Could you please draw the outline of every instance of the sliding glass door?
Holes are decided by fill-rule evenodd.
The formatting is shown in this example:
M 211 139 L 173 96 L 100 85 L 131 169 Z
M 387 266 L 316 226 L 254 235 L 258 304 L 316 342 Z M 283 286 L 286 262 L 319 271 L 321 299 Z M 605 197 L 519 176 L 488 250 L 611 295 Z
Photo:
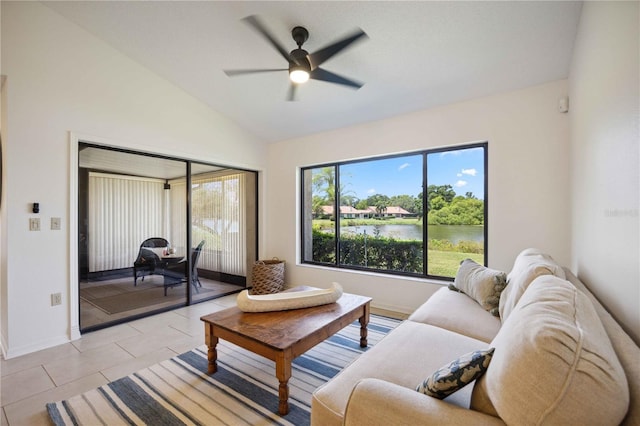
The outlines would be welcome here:
M 79 150 L 79 283 L 81 331 L 89 331 L 143 316 L 240 291 L 246 287 L 248 265 L 255 261 L 257 236 L 256 173 L 178 159 L 113 149 L 82 143 Z

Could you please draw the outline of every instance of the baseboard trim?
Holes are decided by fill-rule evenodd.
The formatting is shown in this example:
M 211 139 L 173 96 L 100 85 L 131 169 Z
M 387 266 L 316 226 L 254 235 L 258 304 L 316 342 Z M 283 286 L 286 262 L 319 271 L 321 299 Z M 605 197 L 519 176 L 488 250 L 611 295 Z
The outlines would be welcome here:
M 65 335 L 63 336 L 57 336 L 38 342 L 13 348 L 7 347 L 6 343 L 3 338 L 2 344 L 3 354 L 6 360 L 39 351 L 70 342 L 69 337 Z

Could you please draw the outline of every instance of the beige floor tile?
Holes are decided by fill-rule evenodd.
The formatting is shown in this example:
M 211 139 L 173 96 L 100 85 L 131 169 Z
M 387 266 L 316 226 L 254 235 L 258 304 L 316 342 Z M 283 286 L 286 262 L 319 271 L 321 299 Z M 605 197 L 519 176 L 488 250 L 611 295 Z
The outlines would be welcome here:
M 4 407 L 9 426 L 34 426 L 45 425 L 50 426 L 51 422 L 46 411 L 46 403 L 60 401 L 95 388 L 96 388 L 109 382 L 101 373 L 96 373 L 91 375 L 30 397 Z
M 211 301 L 185 307 L 174 311 L 176 314 L 191 318 L 199 318 L 210 313 L 216 312 L 231 306 L 235 306 L 237 295 L 233 295 L 227 296 Z
M 2 378 L 0 397 L 3 405 L 7 405 L 55 387 L 56 386 L 42 366 L 37 366 L 29 369 L 20 371 Z
M 93 349 L 127 338 L 140 335 L 140 331 L 135 329 L 127 324 L 121 324 L 92 332 L 83 334 L 81 338 L 71 343 L 81 352 Z
M 203 323 L 197 318 L 188 318 L 180 316 L 177 316 L 178 319 L 173 321 L 169 326 L 173 328 L 191 336 L 198 334 L 203 331 L 199 328 L 197 326 Z
M 65 359 L 54 361 L 43 365 L 57 386 L 71 382 L 129 360 L 135 357 L 121 347 L 113 343 L 108 345 L 76 354 Z
M 204 337 L 204 330 L 201 335 L 197 336 L 192 336 L 186 339 L 179 341 L 173 342 L 169 345 L 169 349 L 170 349 L 178 354 L 181 354 L 197 347 L 201 346 L 205 344 Z
M 167 326 L 172 324 L 177 321 L 182 320 L 184 317 L 181 316 L 172 311 L 167 312 L 136 320 L 126 323 L 133 328 L 143 333 L 154 332 L 162 326 Z
M 78 353 L 78 350 L 70 343 L 68 343 L 29 354 L 7 360 L 2 359 L 0 363 L 0 370 L 3 377 L 6 375 L 13 374 L 19 371 L 29 369 L 57 359 L 64 359 Z
M 171 358 L 179 354 L 168 348 L 162 348 L 158 350 L 119 364 L 104 370 L 100 372 L 110 381 L 114 381 L 120 378 L 130 375 L 149 366 Z
M 231 295 L 216 299 L 212 302 L 223 307 L 224 308 L 233 307 L 231 306 L 236 306 L 237 294 L 233 294 L 235 295 Z
M 117 344 L 122 348 L 135 357 L 139 357 L 148 353 L 153 352 L 165 347 L 174 342 L 183 340 L 190 337 L 186 334 L 171 327 L 167 326 L 162 326 L 151 332 L 145 333 L 142 335 L 121 340 Z
M 175 323 L 170 326 L 192 337 L 196 336 L 200 336 L 204 335 L 204 323 L 198 318 L 183 318 L 183 320 Z

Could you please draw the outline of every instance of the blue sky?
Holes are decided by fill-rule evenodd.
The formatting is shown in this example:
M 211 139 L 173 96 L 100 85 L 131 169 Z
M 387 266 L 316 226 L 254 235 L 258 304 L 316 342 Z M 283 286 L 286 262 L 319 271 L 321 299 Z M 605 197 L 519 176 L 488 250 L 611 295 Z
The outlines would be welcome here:
M 416 196 L 422 191 L 422 155 L 411 155 L 400 157 L 342 165 L 340 170 L 341 186 L 351 195 L 355 194 L 359 199 L 365 199 L 374 194 L 383 194 L 389 196 L 406 194 Z M 483 152 L 481 148 L 468 149 L 429 154 L 428 159 L 428 183 L 436 185 L 450 184 L 458 195 L 463 195 L 468 191 L 472 192 L 477 198 L 484 199 L 483 183 L 484 179 Z

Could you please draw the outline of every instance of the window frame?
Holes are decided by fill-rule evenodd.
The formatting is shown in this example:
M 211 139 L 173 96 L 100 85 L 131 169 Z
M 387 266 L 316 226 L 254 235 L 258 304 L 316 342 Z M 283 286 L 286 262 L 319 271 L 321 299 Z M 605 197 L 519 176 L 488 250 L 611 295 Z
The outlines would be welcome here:
M 422 204 L 423 224 L 427 223 L 428 208 L 427 193 L 429 172 L 427 159 L 429 155 L 452 151 L 458 151 L 477 148 L 483 149 L 483 200 L 484 204 L 483 213 L 484 224 L 483 233 L 484 267 L 488 265 L 488 208 L 489 204 L 488 183 L 488 141 L 482 141 L 458 145 L 378 156 L 349 160 L 318 164 L 300 167 L 300 223 L 299 227 L 300 243 L 300 263 L 331 268 L 378 273 L 388 275 L 413 277 L 449 281 L 453 281 L 454 277 L 448 277 L 428 274 L 428 226 L 423 226 L 423 273 L 418 273 L 374 268 L 355 265 L 342 264 L 340 257 L 340 206 L 341 191 L 336 191 L 333 202 L 333 207 L 336 217 L 334 226 L 335 244 L 335 262 L 331 263 L 305 259 L 307 237 L 305 233 L 306 223 L 305 225 L 306 215 L 305 204 L 306 196 L 305 189 L 308 185 L 305 181 L 305 172 L 309 170 L 330 167 L 334 168 L 334 188 L 340 188 L 340 167 L 345 165 L 419 155 L 423 156 L 422 179 Z

